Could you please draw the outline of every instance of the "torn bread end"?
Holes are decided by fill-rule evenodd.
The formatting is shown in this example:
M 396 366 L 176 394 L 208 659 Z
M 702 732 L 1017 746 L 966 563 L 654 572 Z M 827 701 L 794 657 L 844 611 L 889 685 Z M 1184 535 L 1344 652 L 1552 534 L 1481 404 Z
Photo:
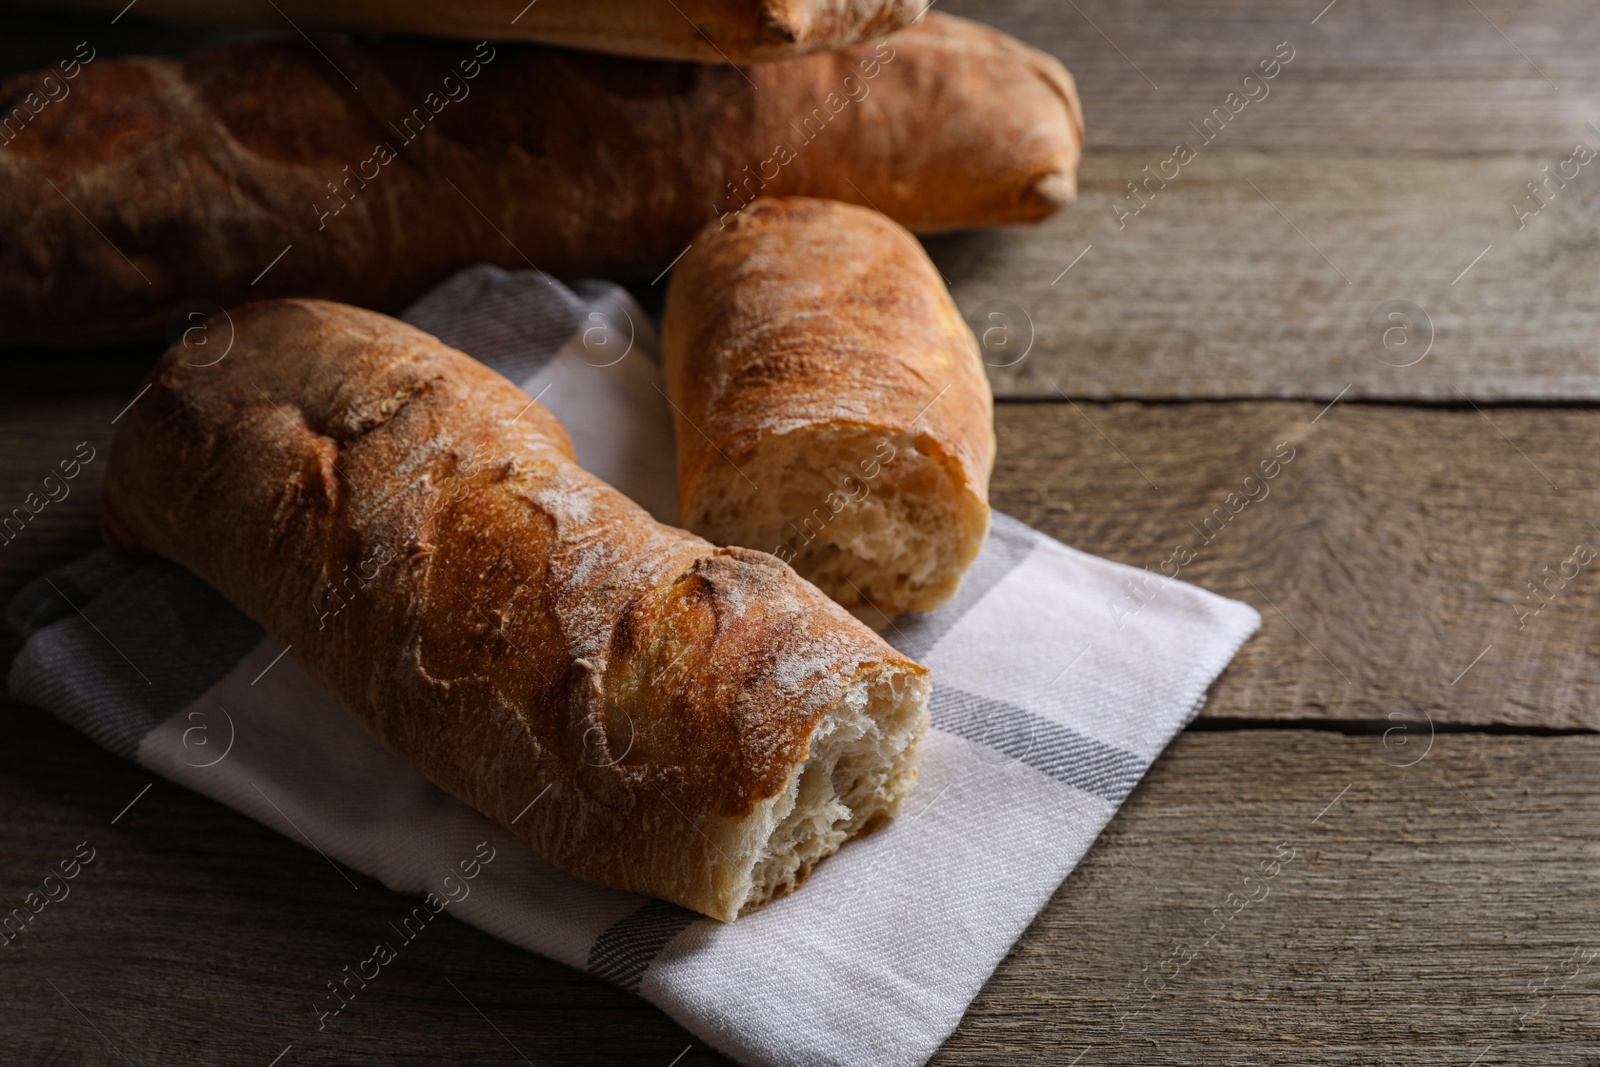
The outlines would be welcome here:
M 896 814 L 916 783 L 918 747 L 928 727 L 929 676 L 904 666 L 864 666 L 842 697 L 818 722 L 810 738 L 809 751 L 777 795 L 765 800 L 731 853 L 748 861 L 726 894 L 728 918 L 746 914 L 802 885 L 816 864 L 834 852 L 847 840 L 868 833 Z

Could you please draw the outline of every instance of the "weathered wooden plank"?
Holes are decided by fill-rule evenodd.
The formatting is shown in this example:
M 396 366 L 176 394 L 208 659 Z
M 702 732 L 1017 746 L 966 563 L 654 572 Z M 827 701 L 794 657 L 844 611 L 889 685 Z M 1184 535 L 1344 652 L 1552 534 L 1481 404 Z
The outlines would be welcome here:
M 993 504 L 1078 548 L 1193 582 L 1257 606 L 1264 625 L 1214 686 L 1204 716 L 1252 719 L 1295 717 L 1360 720 L 1386 726 L 1390 715 L 1436 724 L 1508 724 L 1554 728 L 1600 728 L 1600 578 L 1588 553 L 1600 549 L 1600 472 L 1592 461 L 1600 411 L 1568 408 L 1417 409 L 1382 405 L 1245 402 L 1177 405 L 1005 404 L 998 409 L 999 456 L 991 493 Z M 1131 596 L 1107 607 L 1107 622 L 1139 605 Z
M 1393 711 L 1441 725 L 1494 723 L 1555 728 L 1600 728 L 1600 678 L 1592 664 L 1600 639 L 1600 582 L 1575 553 L 1581 542 L 1600 550 L 1600 473 L 1591 460 L 1600 410 L 1552 408 L 1424 409 L 1340 402 L 1322 414 L 1318 404 L 1241 402 L 1206 404 L 1001 404 L 997 411 L 999 455 L 992 491 L 994 504 L 1078 548 L 1160 572 L 1178 544 L 1192 545 L 1195 558 L 1174 568 L 1183 578 L 1258 606 L 1265 624 L 1216 686 L 1203 714 L 1225 718 L 1309 717 L 1380 722 Z M 97 451 L 60 502 L 48 505 L 0 551 L 0 599 L 39 573 L 96 545 L 98 492 L 114 417 L 127 398 L 93 394 L 0 404 L 0 500 L 14 507 L 85 440 Z M 1272 480 L 1259 481 L 1261 462 L 1274 462 L 1282 441 L 1295 451 Z M 1232 514 L 1227 494 L 1252 492 L 1261 497 Z M 8 631 L 0 641 L 0 656 L 8 662 L 18 643 Z
M 1204 148 L 1163 187 L 1158 173 L 1141 203 L 1126 186 L 1171 154 L 1093 154 L 1084 161 L 1079 204 L 1041 226 L 940 237 L 926 242 L 985 349 L 996 394 L 1009 397 L 1167 398 L 1244 397 L 1354 397 L 1459 402 L 1463 394 L 1477 400 L 1597 400 L 1600 391 L 1600 159 L 1593 160 L 1537 214 L 1520 220 L 1511 204 L 1538 207 L 1523 188 L 1560 157 L 1491 157 L 1474 159 L 1287 157 Z M 1600 134 L 1589 133 L 1588 144 L 1600 150 Z
M 1267 5 L 1253 0 L 1210 0 L 1206 4 L 1130 3 L 1120 0 L 942 0 L 940 9 L 986 21 L 1057 55 L 1074 73 L 1085 103 L 1090 151 L 1166 147 L 1240 87 L 1251 66 L 1287 41 L 1295 54 L 1258 104 L 1247 105 L 1226 135 L 1234 147 L 1280 152 L 1341 150 L 1356 154 L 1423 152 L 1438 155 L 1540 151 L 1565 144 L 1592 118 L 1600 77 L 1593 60 L 1600 36 L 1590 8 L 1573 0 L 1477 0 L 1473 6 L 1448 0 L 1303 0 Z
M 1534 1065 L 1590 1063 L 1593 1021 L 1600 1016 L 1600 932 L 1587 901 L 1600 857 L 1593 827 L 1600 816 L 1600 739 L 1441 735 L 1425 761 L 1403 768 L 1377 740 L 1318 732 L 1256 731 L 1186 734 L 1169 750 L 995 975 L 933 1064 L 1172 1065 Z M 1275 856 L 1294 851 L 1269 879 Z
M 1247 730 L 1185 734 L 1162 759 L 985 989 L 935 1064 L 1071 1064 L 1134 1064 L 1466 1064 L 1490 1045 L 1484 1064 L 1572 1063 L 1600 1008 L 1600 939 L 1588 901 L 1598 864 L 1600 738 L 1441 735 L 1424 761 L 1403 769 L 1377 740 L 1319 731 Z M 311 851 L 219 805 L 160 780 L 113 826 L 110 822 L 152 779 L 137 767 L 109 756 L 35 711 L 0 716 L 0 903 L 13 907 L 84 840 L 96 857 L 3 954 L 0 1047 L 17 1063 L 265 1064 L 292 1044 L 281 1064 L 639 1063 L 683 1067 L 722 1062 L 658 1011 L 613 988 L 451 922 L 432 927 L 322 1032 L 308 1005 L 410 902 L 357 875 L 354 892 Z M 1185 943 L 1194 957 L 1177 975 L 1141 989 Z M 1234 906 L 1230 891 L 1261 897 L 1224 922 Z M 1278 874 L 1263 877 L 1280 843 Z

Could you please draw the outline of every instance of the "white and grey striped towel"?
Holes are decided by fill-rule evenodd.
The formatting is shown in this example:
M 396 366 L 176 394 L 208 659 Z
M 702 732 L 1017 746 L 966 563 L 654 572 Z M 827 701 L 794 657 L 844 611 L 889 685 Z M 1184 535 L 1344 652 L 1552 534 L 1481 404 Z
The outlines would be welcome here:
M 31 584 L 10 604 L 9 621 L 28 638 L 7 679 L 13 695 L 46 708 L 111 751 L 216 799 L 406 894 L 427 891 L 486 838 L 499 853 L 451 912 L 494 935 L 621 985 L 656 1003 L 710 1045 L 749 1065 L 920 1065 L 938 1048 L 1001 958 L 1070 871 L 1162 748 L 1195 715 L 1211 683 L 1260 621 L 1254 609 L 1172 580 L 1134 614 L 1109 610 L 1139 571 L 1080 553 L 999 514 L 989 540 L 954 601 L 932 614 L 896 621 L 885 636 L 934 671 L 933 730 L 925 746 L 919 786 L 900 819 L 824 863 L 804 889 L 728 926 L 660 902 L 584 884 L 539 861 L 502 829 L 433 786 L 379 744 L 271 638 L 182 568 L 98 551 Z M 647 321 L 624 291 L 601 283 L 568 290 L 535 273 L 477 267 L 455 276 L 409 311 L 407 320 L 500 369 L 553 410 L 571 430 L 580 461 L 668 522 L 675 518 L 671 428 Z M 331 1000 L 307 1006 L 306 1028 L 340 1026 Z

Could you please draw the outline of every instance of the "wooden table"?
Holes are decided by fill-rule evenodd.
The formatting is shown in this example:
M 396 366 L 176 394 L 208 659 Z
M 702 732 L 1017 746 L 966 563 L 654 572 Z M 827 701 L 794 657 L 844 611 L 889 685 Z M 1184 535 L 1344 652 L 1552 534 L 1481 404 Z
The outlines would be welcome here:
M 1600 924 L 1592 904 L 1600 860 L 1600 578 L 1593 565 L 1536 599 L 1529 588 L 1600 536 L 1594 440 L 1600 428 L 1600 159 L 1533 201 L 1526 186 L 1600 138 L 1600 21 L 1574 0 L 1309 0 L 1305 3 L 946 0 L 1060 55 L 1078 76 L 1090 128 L 1080 204 L 1038 229 L 958 235 L 928 242 L 970 321 L 989 334 L 1000 449 L 994 503 L 1071 545 L 1134 564 L 1155 566 L 1284 442 L 1297 455 L 1268 495 L 1234 515 L 1182 576 L 1260 608 L 1265 626 L 1216 685 L 1199 723 L 1170 748 L 987 985 L 934 1064 L 1593 1064 L 1600 1053 Z M 115 826 L 112 820 L 152 780 L 32 708 L 0 709 L 0 901 L 9 909 L 82 840 L 98 859 L 0 960 L 0 1058 L 9 1063 L 270 1064 L 366 1063 L 704 1064 L 723 1061 L 642 1000 L 454 923 L 437 927 L 336 1034 L 304 1025 L 314 990 L 400 903 L 370 879 L 353 892 L 311 852 L 230 810 L 159 779 Z M 137 347 L 0 368 L 0 502 L 18 500 L 80 440 L 101 448 L 151 351 Z M 212 35 L 144 24 L 10 15 L 5 68 L 40 66 L 91 34 L 103 52 L 189 49 Z M 99 466 L 0 552 L 0 596 L 94 545 Z M 1282 41 L 1294 52 L 1264 98 L 1245 106 L 1169 181 L 1130 201 L 1128 183 L 1159 167 Z M 1282 841 L 1296 850 L 1271 892 L 1174 976 L 1169 959 L 1247 870 Z

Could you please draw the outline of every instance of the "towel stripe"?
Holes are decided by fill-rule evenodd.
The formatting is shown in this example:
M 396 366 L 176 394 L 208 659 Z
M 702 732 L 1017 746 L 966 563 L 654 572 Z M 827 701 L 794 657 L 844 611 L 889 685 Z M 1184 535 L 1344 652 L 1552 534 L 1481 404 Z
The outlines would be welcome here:
M 9 610 L 14 624 L 20 621 L 31 635 L 12 665 L 6 686 L 15 698 L 43 708 L 118 756 L 133 760 L 142 741 L 156 725 L 185 708 L 238 664 L 262 640 L 263 630 L 190 572 L 168 562 L 118 556 L 103 548 L 47 578 L 39 578 L 18 593 Z
M 981 746 L 1000 757 L 999 764 L 1019 762 L 1065 784 L 1118 805 L 1139 780 L 1148 764 L 1144 759 L 1002 701 L 972 694 L 950 686 L 936 686 L 929 705 L 934 727 Z M 662 950 L 700 917 L 677 905 L 653 899 L 600 934 L 589 951 L 587 971 L 637 993 L 644 976 Z
M 1148 765 L 1145 759 L 1090 737 L 1007 702 L 936 684 L 930 702 L 932 725 L 1007 758 L 1001 763 L 1023 763 L 1062 783 L 1119 804 L 1138 781 Z
M 638 992 L 644 975 L 653 961 L 672 940 L 701 917 L 697 914 L 678 905 L 660 900 L 651 900 L 600 934 L 591 947 L 586 967 L 588 972 L 612 982 L 632 992 Z

